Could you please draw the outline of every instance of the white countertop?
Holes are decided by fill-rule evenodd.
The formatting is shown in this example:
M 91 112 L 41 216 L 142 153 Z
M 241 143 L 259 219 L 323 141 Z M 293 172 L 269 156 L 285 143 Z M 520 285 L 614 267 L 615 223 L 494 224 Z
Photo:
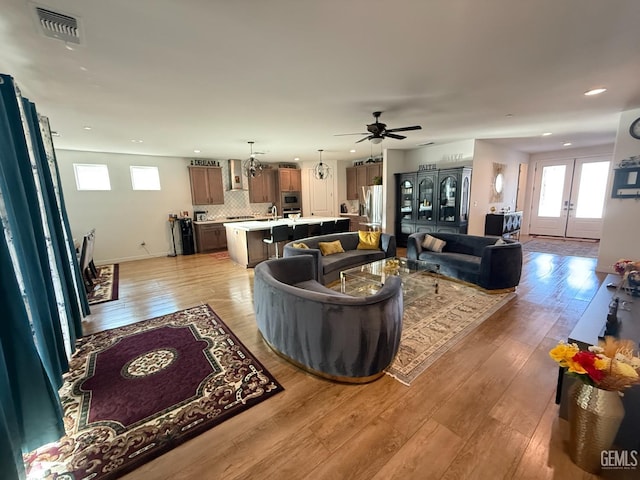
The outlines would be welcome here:
M 233 223 L 250 221 L 259 220 L 266 220 L 272 217 L 268 215 L 262 216 L 254 216 L 248 219 L 222 217 L 210 220 L 202 221 L 194 221 L 193 224 L 203 225 L 216 224 Z
M 224 226 L 246 231 L 251 231 L 270 230 L 272 226 L 287 225 L 292 227 L 298 224 L 318 224 L 323 222 L 339 220 L 341 217 L 322 217 L 312 216 L 310 217 L 302 217 L 296 220 L 288 219 L 271 220 L 261 221 L 254 220 L 244 221 L 233 221 L 224 223 Z

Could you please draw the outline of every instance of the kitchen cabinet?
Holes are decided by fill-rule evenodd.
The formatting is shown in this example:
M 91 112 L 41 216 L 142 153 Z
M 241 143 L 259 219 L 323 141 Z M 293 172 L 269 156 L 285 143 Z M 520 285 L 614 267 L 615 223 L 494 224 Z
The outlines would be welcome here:
M 346 168 L 347 184 L 347 200 L 359 200 L 362 191 L 361 187 L 365 186 L 374 185 L 376 177 L 382 177 L 382 163 L 375 163 L 373 164 L 360 165 Z
M 376 177 L 382 177 L 382 163 L 373 163 L 375 164 L 365 165 L 366 173 L 366 185 L 374 185 Z
M 206 224 L 195 224 L 196 241 L 196 249 L 199 254 L 226 248 L 227 246 L 226 233 L 225 228 L 222 223 Z
M 357 167 L 346 167 L 346 178 L 347 196 L 347 200 L 358 200 L 359 198 L 358 194 L 357 177 Z
M 249 203 L 276 203 L 278 199 L 276 193 L 276 170 L 267 168 L 262 171 L 261 175 L 254 177 L 249 177 Z
M 469 208 L 470 191 L 471 167 L 457 167 L 457 168 L 434 170 L 396 174 L 397 190 L 397 206 L 395 226 L 397 244 L 405 247 L 409 234 L 419 232 L 434 232 L 467 233 Z
M 360 230 L 367 230 L 362 224 L 368 222 L 367 216 L 365 216 L 342 214 L 341 217 L 350 219 L 350 232 L 356 232 Z
M 286 191 L 290 191 L 301 192 L 301 169 L 285 168 L 278 169 L 279 175 L 279 188 L 280 192 Z
M 201 205 L 224 204 L 224 194 L 222 176 L 222 171 L 221 167 L 189 167 L 189 172 L 191 188 L 192 205 Z

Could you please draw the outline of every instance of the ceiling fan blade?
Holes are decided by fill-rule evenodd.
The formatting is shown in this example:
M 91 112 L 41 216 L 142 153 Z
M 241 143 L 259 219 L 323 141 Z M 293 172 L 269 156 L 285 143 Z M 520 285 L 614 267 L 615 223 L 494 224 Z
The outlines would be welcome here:
M 366 137 L 365 137 L 361 139 L 354 143 L 359 143 L 365 141 L 365 140 L 369 140 L 375 136 L 371 135 Z
M 389 133 L 388 131 L 383 135 L 386 137 L 388 137 L 401 140 L 406 138 L 405 136 L 399 135 L 393 133 Z
M 414 126 L 404 127 L 389 129 L 387 129 L 386 132 L 400 132 L 404 131 L 419 130 L 423 127 L 415 125 L 417 126 Z
M 352 133 L 338 134 L 334 134 L 334 136 L 340 136 L 357 135 L 369 135 L 369 132 L 363 132 L 361 133 Z

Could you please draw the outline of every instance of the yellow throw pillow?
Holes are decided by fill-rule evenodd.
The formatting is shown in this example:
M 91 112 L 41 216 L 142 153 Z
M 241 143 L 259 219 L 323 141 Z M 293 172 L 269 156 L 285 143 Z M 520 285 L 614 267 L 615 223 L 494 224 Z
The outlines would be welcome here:
M 305 243 L 301 242 L 297 243 L 293 243 L 293 248 L 304 249 L 309 249 L 309 248 Z
M 359 242 L 357 248 L 359 250 L 378 250 L 380 241 L 381 231 L 358 231 L 359 238 Z
M 340 241 L 341 240 L 337 240 L 332 242 L 318 242 L 318 246 L 323 256 L 339 253 L 345 252 Z

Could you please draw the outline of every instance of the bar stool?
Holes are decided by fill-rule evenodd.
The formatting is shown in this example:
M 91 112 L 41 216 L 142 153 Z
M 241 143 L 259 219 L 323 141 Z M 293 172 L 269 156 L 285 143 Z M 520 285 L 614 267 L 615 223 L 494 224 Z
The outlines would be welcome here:
M 289 237 L 292 232 L 292 228 L 287 225 L 279 225 L 271 227 L 271 238 L 264 238 L 262 242 L 269 244 L 275 244 L 275 258 L 279 258 L 279 253 L 278 242 L 287 241 L 289 240 Z
M 330 221 L 322 222 L 320 226 L 320 234 L 323 235 L 335 233 L 335 224 L 336 226 L 335 220 Z
M 298 224 L 294 225 L 293 230 L 292 240 L 297 240 L 309 237 L 309 225 L 307 224 Z
M 348 232 L 350 231 L 350 224 L 351 220 L 348 218 L 344 218 L 346 219 L 340 219 L 335 221 L 335 233 L 339 233 Z

